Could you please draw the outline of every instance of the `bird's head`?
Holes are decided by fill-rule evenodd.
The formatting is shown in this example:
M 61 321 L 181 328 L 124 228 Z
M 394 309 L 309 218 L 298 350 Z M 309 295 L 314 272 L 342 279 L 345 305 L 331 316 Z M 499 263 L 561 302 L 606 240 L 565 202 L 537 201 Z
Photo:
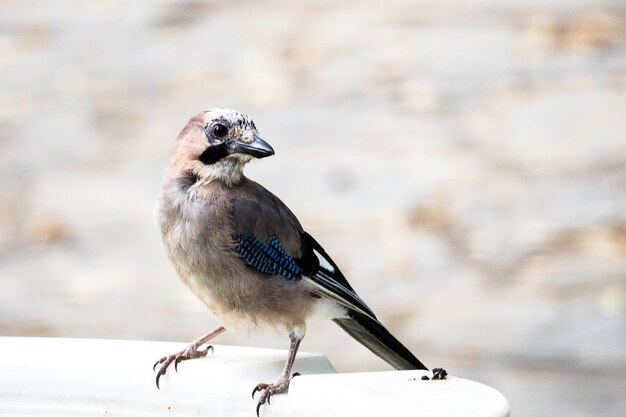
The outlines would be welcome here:
M 261 158 L 275 154 L 273 148 L 259 136 L 254 122 L 247 115 L 228 109 L 215 108 L 198 114 L 191 119 L 179 135 L 170 163 L 170 168 L 183 175 L 191 175 L 201 180 L 220 180 L 229 185 L 237 184 L 243 177 L 243 168 L 245 164 L 254 158 Z

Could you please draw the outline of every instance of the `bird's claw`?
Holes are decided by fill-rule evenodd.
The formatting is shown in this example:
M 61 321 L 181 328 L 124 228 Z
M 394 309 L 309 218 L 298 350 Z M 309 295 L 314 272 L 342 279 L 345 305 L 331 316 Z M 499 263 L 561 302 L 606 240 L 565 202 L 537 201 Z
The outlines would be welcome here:
M 264 384 L 259 384 L 253 388 L 252 394 L 252 398 L 253 400 L 256 393 L 257 392 L 261 390 L 261 388 L 259 388 L 259 387 Z
M 206 349 L 200 350 L 197 345 L 193 344 L 183 350 L 174 354 L 165 356 L 156 361 L 153 366 L 153 371 L 156 371 L 157 365 L 161 364 L 156 375 L 156 385 L 159 390 L 160 388 L 159 383 L 161 376 L 165 375 L 169 366 L 173 363 L 176 373 L 178 364 L 183 361 L 186 360 L 204 357 L 208 354 L 209 350 L 213 353 L 213 347 L 209 345 Z
M 160 368 L 158 372 L 156 378 L 156 383 L 157 389 L 160 389 L 159 381 L 161 376 L 166 374 L 166 368 Z
M 259 411 L 261 406 L 267 402 L 268 405 L 270 405 L 270 401 L 272 395 L 277 394 L 284 392 L 288 390 L 291 378 L 296 376 L 300 376 L 300 373 L 296 372 L 290 378 L 282 376 L 279 380 L 272 384 L 264 383 L 260 383 L 253 388 L 252 395 L 253 400 L 255 395 L 259 391 L 261 394 L 259 400 L 256 407 L 256 411 L 257 417 L 259 417 Z
M 260 406 L 266 403 L 270 406 L 270 399 L 273 393 L 272 390 L 275 387 L 271 384 L 259 383 L 254 389 L 252 394 L 253 398 L 257 391 L 261 393 L 259 400 L 256 407 L 256 413 L 257 417 L 259 417 Z

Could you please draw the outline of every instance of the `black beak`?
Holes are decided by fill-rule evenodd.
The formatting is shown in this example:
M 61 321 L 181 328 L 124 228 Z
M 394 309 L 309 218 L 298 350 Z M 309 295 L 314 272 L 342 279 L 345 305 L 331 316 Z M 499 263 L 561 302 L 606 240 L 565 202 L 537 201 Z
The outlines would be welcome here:
M 273 155 L 275 153 L 272 147 L 268 143 L 258 136 L 254 134 L 254 141 L 251 143 L 240 142 L 238 141 L 232 143 L 231 148 L 231 153 L 241 153 L 245 154 L 250 155 L 256 158 L 261 158 Z

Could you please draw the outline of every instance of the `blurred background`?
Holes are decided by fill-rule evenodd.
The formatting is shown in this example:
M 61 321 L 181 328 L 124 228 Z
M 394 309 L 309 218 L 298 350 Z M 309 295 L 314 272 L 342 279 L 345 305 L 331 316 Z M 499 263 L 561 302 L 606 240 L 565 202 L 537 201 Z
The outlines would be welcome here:
M 250 165 L 246 173 L 282 198 L 340 265 L 348 279 L 388 327 L 427 364 L 492 385 L 508 397 L 516 416 L 623 416 L 626 405 L 626 4 L 621 1 L 554 0 L 324 1 L 68 1 L 0 0 L 0 335 L 108 338 L 190 341 L 216 325 L 209 313 L 179 281 L 165 256 L 154 219 L 154 209 L 164 167 L 175 137 L 193 114 L 211 107 L 230 107 L 250 114 L 277 155 Z M 340 372 L 391 369 L 330 322 L 311 325 L 301 349 L 325 353 Z M 220 337 L 217 343 L 287 348 L 287 338 L 270 329 L 268 333 Z

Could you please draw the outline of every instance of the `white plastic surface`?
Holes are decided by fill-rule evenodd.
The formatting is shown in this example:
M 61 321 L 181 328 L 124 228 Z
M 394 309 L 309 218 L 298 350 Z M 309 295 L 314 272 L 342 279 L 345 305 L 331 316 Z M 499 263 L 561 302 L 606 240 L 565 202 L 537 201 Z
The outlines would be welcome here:
M 181 363 L 177 374 L 172 368 L 161 379 L 161 390 L 156 389 L 152 365 L 159 357 L 182 349 L 186 344 L 156 342 L 68 339 L 19 338 L 0 338 L 0 415 L 31 416 L 206 416 L 210 417 L 255 416 L 256 402 L 249 396 L 257 382 L 274 382 L 284 363 L 287 351 L 215 345 L 215 353 L 206 358 Z M 289 393 L 272 397 L 270 406 L 261 407 L 261 416 L 361 416 L 502 417 L 509 415 L 509 404 L 500 393 L 482 384 L 459 378 L 442 381 L 420 381 L 423 371 L 399 371 L 370 373 L 336 374 L 327 359 L 321 355 L 300 352 L 293 369 L 303 375 L 292 380 Z

